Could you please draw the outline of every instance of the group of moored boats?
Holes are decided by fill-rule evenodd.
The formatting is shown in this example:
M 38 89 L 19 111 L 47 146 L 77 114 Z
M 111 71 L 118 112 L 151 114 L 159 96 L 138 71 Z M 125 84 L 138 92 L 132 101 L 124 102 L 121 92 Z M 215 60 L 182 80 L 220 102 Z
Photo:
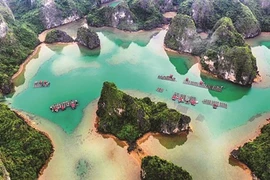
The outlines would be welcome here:
M 62 111 L 66 110 L 67 107 L 70 107 L 72 109 L 76 109 L 76 108 L 78 105 L 78 101 L 76 100 L 69 100 L 71 101 L 66 101 L 61 103 L 55 104 L 51 106 L 50 107 L 51 111 L 54 112 L 59 112 L 60 110 Z
M 76 108 L 78 105 L 78 101 L 76 100 L 69 100 L 71 101 L 66 101 L 61 103 L 53 104 L 50 108 L 52 112 L 59 112 L 60 110 L 62 111 L 66 110 L 67 107 L 70 107 L 72 109 L 76 109 Z M 48 87 L 50 86 L 50 82 L 46 81 L 45 81 L 39 80 L 41 81 L 35 81 L 34 86 L 34 88 L 44 87 Z
M 178 100 L 179 103 L 183 103 L 190 104 L 194 106 L 199 103 L 198 102 L 196 99 L 196 97 L 192 96 L 188 96 L 184 94 L 174 93 L 172 97 L 173 102 L 174 101 Z
M 175 79 L 177 78 L 173 77 L 173 75 L 166 76 L 160 75 L 159 74 L 158 79 L 164 80 L 175 81 L 177 80 Z
M 185 84 L 191 85 L 199 87 L 204 88 L 215 91 L 219 92 L 223 92 L 222 91 L 224 87 L 222 86 L 214 85 L 210 85 L 206 84 L 202 81 L 198 82 L 188 80 L 190 79 L 188 78 L 187 78 L 182 82 Z
M 210 105 L 215 109 L 217 109 L 219 107 L 227 109 L 227 103 L 225 103 L 217 101 L 210 100 L 204 99 L 202 102 L 203 104 Z
M 41 81 L 35 81 L 34 86 L 34 88 L 45 87 L 49 87 L 50 86 L 50 82 L 46 81 L 45 81 L 39 80 Z
M 174 93 L 172 97 L 172 100 L 175 101 L 177 100 L 179 103 L 183 103 L 190 104 L 194 106 L 197 104 L 198 104 L 198 102 L 196 98 L 197 97 L 192 96 L 188 96 L 184 94 Z M 209 100 L 205 99 L 201 102 L 206 105 L 210 105 L 214 108 L 212 109 L 217 109 L 219 107 L 227 109 L 227 103 L 225 103 L 217 101 Z

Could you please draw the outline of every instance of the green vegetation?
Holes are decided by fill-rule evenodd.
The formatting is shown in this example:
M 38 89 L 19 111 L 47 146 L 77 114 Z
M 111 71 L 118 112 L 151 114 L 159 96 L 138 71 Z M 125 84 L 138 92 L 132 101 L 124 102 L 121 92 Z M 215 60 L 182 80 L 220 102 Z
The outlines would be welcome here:
M 251 51 L 250 47 L 245 43 L 243 38 L 236 30 L 230 18 L 224 17 L 218 21 L 215 25 L 213 29 L 214 33 L 212 35 L 207 47 L 207 51 L 202 55 L 201 62 L 202 66 L 205 70 L 209 71 L 214 74 L 215 74 L 224 79 L 227 79 L 226 73 L 229 74 L 233 71 L 236 80 L 230 79 L 228 80 L 244 85 L 250 85 L 253 81 L 256 76 L 257 71 L 256 60 Z M 210 67 L 208 64 L 209 60 L 214 61 L 214 67 Z M 207 57 L 206 59 L 203 57 Z
M 262 31 L 270 31 L 270 5 L 267 6 L 268 1 L 266 0 L 260 0 L 262 1 L 254 0 L 250 0 L 246 1 L 241 0 L 241 2 L 245 4 L 245 5 L 249 7 L 249 8 L 260 23 L 260 28 L 261 26 Z
M 238 156 L 238 159 L 243 162 L 254 172 L 256 176 L 262 180 L 269 180 L 270 178 L 270 153 L 269 155 L 270 149 L 270 124 L 269 124 L 265 126 L 264 126 L 261 131 L 261 135 L 254 140 L 254 141 L 247 143 L 242 147 L 240 148 Z
M 25 24 L 18 24 L 10 25 L 9 28 L 10 28 L 7 34 L 4 38 L 0 39 L 0 90 L 1 90 L 3 94 L 9 94 L 12 90 L 12 85 L 10 82 L 11 76 L 17 72 L 19 66 L 26 58 L 32 51 L 34 48 L 38 43 L 37 35 L 29 28 L 28 24 L 24 23 Z
M 260 25 L 258 21 L 250 9 L 239 1 L 223 0 L 216 0 L 212 1 L 206 0 L 186 0 L 180 4 L 178 12 L 184 14 L 192 16 L 198 29 L 205 31 L 211 30 L 219 19 L 223 17 L 228 17 L 232 19 L 234 25 L 238 32 L 246 37 L 254 37 L 260 33 Z M 192 12 L 193 9 L 195 13 Z
M 77 36 L 76 41 L 82 45 L 89 48 L 90 49 L 94 49 L 99 47 L 100 45 L 100 40 L 96 32 L 93 31 L 89 28 L 84 27 L 80 27 L 77 32 Z
M 131 31 L 143 29 L 148 30 L 155 28 L 159 26 L 163 23 L 163 17 L 161 13 L 158 8 L 156 8 L 149 0 L 145 5 L 144 3 L 145 7 L 142 5 L 140 0 L 131 0 L 127 2 L 129 3 L 123 2 L 119 4 L 115 7 L 102 7 L 98 9 L 94 10 L 88 14 L 87 19 L 88 24 L 92 26 L 100 27 L 104 26 L 115 27 L 119 29 L 126 30 L 131 30 Z M 123 15 L 118 15 L 122 13 Z
M 0 104 L 0 158 L 3 162 L 6 168 L 10 175 L 11 179 L 17 180 L 27 179 L 31 180 L 37 179 L 39 173 L 41 169 L 50 156 L 53 151 L 52 145 L 49 139 L 43 134 L 39 132 L 32 128 L 28 125 L 20 118 L 5 105 Z
M 141 179 L 144 180 L 160 180 L 158 179 L 167 180 L 192 180 L 192 178 L 190 174 L 186 171 L 170 162 L 167 161 L 159 158 L 160 157 L 154 156 L 147 156 L 142 159 L 141 169 L 142 169 L 141 175 Z
M 46 36 L 45 41 L 47 43 L 63 42 L 71 42 L 75 41 L 65 32 L 60 30 L 54 30 L 56 29 L 52 30 L 49 32 L 48 33 Z
M 117 89 L 116 85 L 108 82 L 104 82 L 100 98 L 98 102 L 98 109 L 96 113 L 99 118 L 98 126 L 98 130 L 103 133 L 109 133 L 114 135 L 120 139 L 125 140 L 129 143 L 133 143 L 140 137 L 144 134 L 151 131 L 156 132 L 171 134 L 177 133 L 181 131 L 185 131 L 189 129 L 190 117 L 181 114 L 177 111 L 173 109 L 168 109 L 166 103 L 160 102 L 156 103 L 151 101 L 150 98 L 146 97 L 142 99 L 134 98 Z
M 164 42 L 165 46 L 167 47 L 178 51 L 192 53 L 190 54 L 198 55 L 202 54 L 205 50 L 206 46 L 206 41 L 203 41 L 199 36 L 196 31 L 196 28 L 194 23 L 190 16 L 179 14 L 173 18 L 173 19 L 169 27 L 169 29 L 165 37 Z

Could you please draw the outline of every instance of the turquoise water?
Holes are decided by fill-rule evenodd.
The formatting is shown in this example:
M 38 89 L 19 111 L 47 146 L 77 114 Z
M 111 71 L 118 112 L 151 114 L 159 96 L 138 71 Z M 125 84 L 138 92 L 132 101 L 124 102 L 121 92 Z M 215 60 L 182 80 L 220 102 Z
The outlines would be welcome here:
M 254 86 L 249 88 L 240 86 L 224 81 L 211 78 L 201 73 L 195 59 L 186 55 L 181 55 L 171 52 L 166 52 L 163 47 L 163 41 L 166 30 L 157 30 L 148 32 L 132 33 L 103 28 L 96 30 L 101 40 L 101 48 L 93 51 L 88 50 L 75 44 L 49 45 L 42 45 L 38 54 L 26 67 L 24 75 L 25 79 L 24 83 L 16 88 L 16 92 L 10 102 L 12 107 L 29 113 L 45 119 L 35 121 L 51 135 L 56 145 L 55 153 L 44 175 L 44 179 L 65 179 L 69 177 L 81 177 L 79 179 L 121 179 L 139 179 L 139 166 L 131 160 L 124 147 L 120 146 L 111 139 L 104 138 L 91 131 L 95 131 L 93 113 L 95 109 L 95 105 L 88 104 L 98 99 L 104 81 L 114 82 L 120 89 L 141 92 L 155 99 L 163 100 L 173 107 L 192 117 L 193 132 L 188 137 L 184 136 L 167 137 L 158 135 L 150 138 L 141 145 L 149 154 L 158 155 L 173 162 L 188 170 L 195 179 L 235 179 L 246 176 L 239 175 L 240 170 L 229 165 L 227 149 L 235 141 L 244 137 L 249 131 L 253 131 L 256 125 L 240 131 L 241 127 L 249 122 L 253 122 L 255 116 L 260 116 L 261 113 L 270 112 L 270 105 L 267 101 L 270 97 L 269 87 L 260 88 Z M 270 50 L 263 46 L 252 47 L 253 54 L 257 57 L 261 69 L 269 73 L 270 65 Z M 77 98 L 79 105 L 76 110 L 68 109 L 64 112 L 52 113 L 49 108 L 51 104 Z M 186 77 L 194 81 L 203 81 L 208 84 L 221 85 L 225 87 L 222 93 L 182 84 Z M 171 101 L 171 96 L 175 92 L 196 96 L 199 102 L 196 107 Z M 202 99 L 208 99 L 222 101 L 228 103 L 228 109 L 219 108 L 215 110 L 210 106 L 201 104 Z M 38 80 L 46 80 L 51 82 L 51 86 L 47 88 L 33 88 L 33 83 Z M 177 82 L 164 81 L 157 79 L 157 75 L 171 75 L 176 76 Z M 155 92 L 158 87 L 165 88 L 163 93 Z M 63 171 L 56 167 L 65 166 Z M 239 133 L 234 133 L 236 129 Z
M 208 123 L 211 131 L 217 135 L 229 129 L 242 125 L 255 114 L 266 112 L 270 110 L 270 105 L 266 104 L 266 99 L 270 99 L 270 93 L 268 89 L 251 88 L 242 87 L 228 82 L 210 78 L 200 74 L 197 66 L 185 57 L 171 53 L 166 52 L 160 47 L 155 46 L 159 43 L 162 44 L 162 39 L 166 31 L 161 31 L 158 35 L 154 35 L 150 42 L 141 42 L 125 41 L 120 37 L 107 31 L 98 33 L 101 40 L 101 48 L 94 51 L 89 51 L 75 44 L 63 45 L 51 45 L 45 46 L 40 50 L 48 52 L 44 54 L 45 58 L 47 53 L 52 54 L 49 59 L 42 64 L 34 76 L 26 82 L 28 87 L 26 90 L 13 97 L 13 107 L 42 117 L 48 119 L 57 124 L 68 133 L 72 133 L 82 118 L 83 110 L 90 102 L 99 97 L 103 81 L 109 81 L 114 82 L 121 89 L 131 89 L 154 94 L 164 99 L 170 99 L 174 92 L 180 92 L 189 95 L 197 96 L 198 100 L 209 99 L 223 101 L 228 103 L 228 110 L 222 109 L 213 110 L 210 106 L 206 106 L 201 103 L 194 107 L 188 105 L 184 105 L 203 115 Z M 65 112 L 55 113 L 51 113 L 49 109 L 50 105 L 71 99 L 78 99 L 80 106 L 74 111 L 68 108 Z M 203 80 L 205 83 L 221 85 L 225 87 L 222 93 L 186 85 L 182 84 L 183 80 L 188 76 L 191 80 L 198 81 Z M 32 85 L 36 80 L 47 80 L 51 82 L 50 88 L 33 88 Z M 157 75 L 168 75 L 172 74 L 176 77 L 177 82 L 164 81 L 157 79 Z M 164 93 L 158 95 L 155 90 L 158 86 L 165 89 Z

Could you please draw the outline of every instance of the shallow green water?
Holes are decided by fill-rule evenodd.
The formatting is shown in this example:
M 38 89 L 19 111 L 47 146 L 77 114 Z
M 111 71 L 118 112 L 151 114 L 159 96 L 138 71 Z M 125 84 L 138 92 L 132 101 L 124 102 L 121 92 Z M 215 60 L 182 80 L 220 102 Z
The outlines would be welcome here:
M 198 75 L 199 71 L 196 65 L 192 66 L 192 63 L 184 57 L 171 53 L 167 53 L 159 47 L 155 47 L 158 43 L 162 44 L 162 38 L 166 31 L 161 31 L 158 35 L 154 36 L 147 46 L 143 41 L 141 46 L 137 45 L 141 42 L 124 42 L 121 38 L 116 35 L 111 34 L 108 32 L 98 32 L 101 39 L 101 50 L 88 51 L 84 48 L 80 47 L 76 44 L 62 45 L 49 45 L 42 48 L 44 59 L 50 54 L 49 59 L 42 64 L 31 78 L 24 83 L 29 87 L 17 95 L 13 97 L 12 107 L 43 117 L 50 120 L 62 127 L 68 133 L 72 133 L 82 118 L 82 110 L 93 100 L 99 97 L 103 81 L 110 81 L 115 82 L 118 87 L 122 89 L 131 89 L 154 94 L 162 98 L 170 99 L 174 92 L 180 92 L 189 95 L 196 96 L 200 102 L 204 99 L 220 100 L 228 103 L 228 110 L 221 109 L 214 110 L 209 106 L 204 105 L 201 103 L 194 107 L 188 105 L 184 105 L 203 115 L 208 123 L 211 131 L 217 135 L 229 129 L 242 125 L 255 114 L 262 113 L 270 110 L 270 105 L 266 105 L 266 99 L 270 98 L 270 93 L 267 89 L 249 88 L 238 86 L 228 82 L 212 79 L 202 75 Z M 191 80 L 198 81 L 202 80 L 208 84 L 217 84 L 225 87 L 222 93 L 212 91 L 182 84 L 183 80 L 188 76 Z M 55 113 L 51 113 L 49 109 L 50 105 L 71 99 L 77 99 L 80 104 L 75 112 L 68 108 L 65 112 Z M 50 88 L 33 88 L 33 83 L 39 80 L 47 80 L 51 82 Z M 157 75 L 168 75 L 172 74 L 176 77 L 177 82 L 164 81 L 157 79 Z M 158 94 L 155 90 L 158 86 L 166 89 L 162 94 Z
M 208 152 L 210 147 L 215 145 L 230 131 L 247 123 L 253 116 L 270 111 L 270 105 L 267 101 L 270 97 L 270 88 L 246 88 L 227 82 L 210 78 L 200 73 L 198 66 L 192 58 L 164 51 L 163 46 L 163 39 L 166 31 L 141 33 L 117 33 L 113 30 L 103 29 L 97 31 L 101 41 L 101 49 L 90 51 L 76 44 L 60 45 L 43 45 L 37 57 L 26 66 L 25 79 L 24 84 L 16 88 L 16 92 L 11 101 L 11 107 L 45 118 L 64 130 L 66 138 L 73 135 L 76 129 L 85 115 L 83 111 L 89 103 L 98 98 L 104 81 L 112 81 L 122 90 L 135 90 L 166 101 L 183 113 L 193 114 L 193 123 L 203 123 L 195 126 L 206 126 L 205 134 L 210 134 L 205 143 L 202 139 L 197 145 L 191 145 L 195 149 L 200 144 L 200 148 Z M 196 177 L 201 177 L 192 169 L 196 167 L 199 173 L 212 166 L 217 161 L 220 149 L 212 150 L 215 155 L 209 160 L 202 156 L 201 152 L 194 149 L 192 153 L 188 155 L 189 159 L 183 159 L 179 152 L 189 152 L 184 148 L 179 150 L 179 146 L 189 147 L 189 143 L 196 142 L 182 137 L 176 137 L 172 138 L 156 136 L 153 141 L 149 141 L 149 151 L 151 152 L 150 146 L 156 147 L 154 152 L 186 168 Z M 50 105 L 72 99 L 77 99 L 80 103 L 76 110 L 67 109 L 65 112 L 53 113 L 49 110 Z M 194 107 L 189 105 L 174 103 L 170 100 L 173 92 L 196 96 L 199 101 L 198 105 Z M 222 93 L 210 91 L 202 88 L 182 84 L 186 77 L 194 81 L 199 81 L 203 80 L 206 84 L 221 85 L 225 87 Z M 87 176 L 87 169 L 92 166 L 82 158 L 73 165 L 77 170 L 73 173 Z M 228 109 L 219 108 L 215 110 L 210 106 L 201 104 L 202 99 L 208 99 L 222 101 L 228 103 Z M 270 50 L 260 46 L 253 48 L 254 54 L 261 51 L 259 59 L 269 65 L 270 59 Z M 38 80 L 46 80 L 51 82 L 51 86 L 47 88 L 33 88 L 33 83 Z M 177 82 L 164 81 L 157 79 L 157 75 L 168 75 L 172 74 L 176 77 Z M 204 176 L 213 180 L 218 177 L 219 171 L 215 171 Z M 164 88 L 164 93 L 159 93 L 154 90 L 159 87 Z M 103 147 L 107 143 L 99 140 Z M 157 140 L 162 147 L 156 145 Z M 172 152 L 179 155 L 166 154 Z

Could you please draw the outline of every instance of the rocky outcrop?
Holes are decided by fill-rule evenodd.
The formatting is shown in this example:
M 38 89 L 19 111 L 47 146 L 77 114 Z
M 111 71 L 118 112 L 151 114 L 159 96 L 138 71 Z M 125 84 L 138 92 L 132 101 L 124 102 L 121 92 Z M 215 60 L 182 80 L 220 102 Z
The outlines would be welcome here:
M 169 180 L 175 179 L 176 180 L 192 180 L 192 176 L 185 170 L 180 167 L 175 165 L 172 163 L 160 158 L 156 156 L 147 156 L 142 159 L 141 168 L 141 179 L 144 180 L 152 180 L 156 179 Z
M 153 9 L 153 8 L 163 13 L 166 12 L 171 11 L 175 11 L 174 0 L 161 0 L 163 1 L 156 0 L 130 0 L 129 3 L 131 6 L 134 5 L 138 6 L 145 10 L 148 9 Z
M 72 37 L 69 36 L 66 32 L 59 30 L 53 30 L 51 31 L 46 35 L 45 42 L 48 43 L 65 42 L 72 42 L 74 41 Z
M 184 15 L 177 15 L 172 21 L 170 25 L 164 41 L 165 46 L 171 49 L 177 50 L 179 52 L 184 52 L 193 54 L 201 56 L 201 61 L 202 67 L 206 70 L 222 79 L 223 79 L 242 85 L 250 85 L 253 81 L 257 73 L 256 58 L 252 55 L 250 47 L 246 44 L 241 34 L 239 34 L 233 24 L 231 19 L 226 17 L 221 19 L 217 22 L 212 30 L 213 32 L 208 39 L 202 40 L 197 33 L 195 25 L 193 21 L 190 16 Z
M 48 29 L 64 24 L 74 21 L 80 18 L 80 17 L 76 11 L 72 10 L 68 13 L 68 15 L 59 9 L 57 7 L 56 3 L 52 0 L 46 0 L 42 7 L 41 8 L 41 12 L 40 17 L 42 22 L 46 29 Z
M 89 25 L 98 27 L 105 26 L 114 27 L 122 30 L 135 31 L 142 29 L 149 30 L 160 26 L 164 23 L 164 19 L 162 15 L 158 9 L 154 6 L 149 4 L 149 2 L 141 3 L 141 1 L 129 1 L 129 3 L 123 2 L 119 4 L 115 7 L 102 7 L 91 12 L 87 17 L 87 21 Z
M 5 37 L 8 30 L 8 28 L 6 22 L 5 23 L 4 19 L 0 13 L 0 38 L 1 38 Z
M 5 167 L 1 159 L 0 160 L 0 179 L 3 180 L 11 180 L 10 176 Z
M 104 133 L 109 133 L 114 135 L 120 139 L 126 141 L 131 144 L 144 134 L 151 131 L 166 134 L 176 134 L 180 132 L 189 130 L 190 117 L 181 114 L 177 111 L 173 109 L 168 109 L 166 103 L 159 102 L 157 103 L 152 102 L 148 97 L 141 99 L 135 98 L 117 89 L 116 85 L 108 82 L 104 82 L 100 98 L 98 102 L 98 109 L 96 113 L 99 118 L 97 125 L 98 131 Z
M 252 54 L 251 50 L 249 46 L 245 44 L 243 37 L 236 31 L 230 18 L 223 18 L 218 21 L 213 29 L 214 33 L 212 35 L 210 39 L 207 47 L 207 51 L 202 55 L 201 60 L 202 67 L 206 70 L 219 77 L 220 78 L 242 85 L 250 85 L 253 81 L 256 76 L 257 72 L 256 59 Z
M 200 36 L 197 34 L 195 25 L 193 21 L 190 16 L 178 14 L 173 19 L 170 25 L 164 41 L 165 46 L 171 49 L 176 50 L 180 52 L 190 53 L 195 55 L 199 55 L 205 51 L 206 45 L 205 47 L 206 43 L 204 39 L 203 41 Z
M 4 19 L 8 22 L 11 22 L 15 20 L 14 16 L 11 10 L 7 1 L 8 0 L 0 0 L 0 15 L 2 15 Z
M 242 3 L 249 7 L 249 8 L 257 19 L 259 20 L 262 31 L 270 31 L 270 1 L 266 0 L 240 0 Z
M 239 33 L 243 35 L 245 38 L 249 38 L 257 36 L 261 31 L 260 24 L 252 12 L 247 6 L 243 4 L 238 0 L 230 1 L 232 0 L 186 0 L 180 5 L 179 12 L 185 14 L 190 15 L 193 19 L 196 25 L 198 31 L 210 31 L 219 19 L 226 16 L 231 18 L 235 27 Z
M 77 36 L 76 41 L 80 44 L 84 46 L 89 48 L 90 49 L 94 49 L 100 46 L 100 40 L 96 32 L 95 32 L 88 28 L 84 27 L 80 27 L 77 32 Z

